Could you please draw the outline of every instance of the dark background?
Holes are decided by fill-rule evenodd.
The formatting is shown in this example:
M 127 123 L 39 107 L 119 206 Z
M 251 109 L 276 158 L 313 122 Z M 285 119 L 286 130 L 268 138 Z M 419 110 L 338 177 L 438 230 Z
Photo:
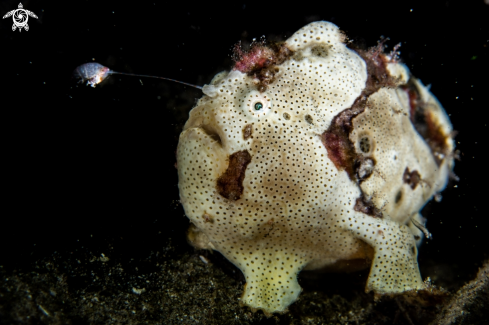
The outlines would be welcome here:
M 75 67 L 86 62 L 98 62 L 116 71 L 129 72 L 169 77 L 202 86 L 210 81 L 215 73 L 231 67 L 232 46 L 239 41 L 248 42 L 263 35 L 269 39 L 284 40 L 303 25 L 316 20 L 327 20 L 336 24 L 351 38 L 370 46 L 376 45 L 381 35 L 389 37 L 389 48 L 402 41 L 401 58 L 423 83 L 432 85 L 431 90 L 444 106 L 458 134 L 455 141 L 462 160 L 456 162 L 455 172 L 460 178 L 460 182 L 451 182 L 444 192 L 442 203 L 430 202 L 423 211 L 434 238 L 420 249 L 419 262 L 423 277 L 430 276 L 436 281 L 435 266 L 446 265 L 452 272 L 454 280 L 466 281 L 472 279 L 483 260 L 488 258 L 487 232 L 488 174 L 488 120 L 489 5 L 479 1 L 400 1 L 396 2 L 336 1 L 255 4 L 231 1 L 224 7 L 206 2 L 169 1 L 163 2 L 134 1 L 128 2 L 74 1 L 68 2 L 22 1 L 24 8 L 34 12 L 39 18 L 29 18 L 30 31 L 12 32 L 12 18 L 0 20 L 0 80 L 2 209 L 0 219 L 0 264 L 8 271 L 29 269 L 34 261 L 57 253 L 67 257 L 90 253 L 98 256 L 112 247 L 111 258 L 123 261 L 140 258 L 160 249 L 170 238 L 177 249 L 191 250 L 184 237 L 188 221 L 178 200 L 177 174 L 174 164 L 178 136 L 192 106 L 201 95 L 200 90 L 160 80 L 113 76 L 94 89 L 71 81 L 71 74 Z M 0 15 L 17 8 L 18 1 L 1 1 Z M 449 288 L 453 284 L 445 278 L 441 284 Z

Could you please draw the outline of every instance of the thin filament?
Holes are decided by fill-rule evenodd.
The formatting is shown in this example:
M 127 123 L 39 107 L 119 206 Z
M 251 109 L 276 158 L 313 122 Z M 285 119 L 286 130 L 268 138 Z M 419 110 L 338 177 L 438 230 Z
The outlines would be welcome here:
M 113 74 L 126 75 L 131 76 L 146 77 L 151 78 L 162 79 L 175 82 L 189 86 L 202 90 L 202 87 L 187 83 L 172 79 L 163 77 L 146 75 L 134 74 L 130 73 L 116 72 L 111 70 L 110 73 Z

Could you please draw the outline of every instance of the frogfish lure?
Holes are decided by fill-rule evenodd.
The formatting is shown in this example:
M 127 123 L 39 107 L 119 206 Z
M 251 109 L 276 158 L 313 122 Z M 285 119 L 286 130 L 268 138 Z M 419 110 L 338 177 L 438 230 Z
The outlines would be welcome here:
M 202 89 L 202 87 L 191 84 L 168 78 L 156 76 L 144 75 L 128 73 L 114 71 L 98 63 L 91 62 L 80 65 L 76 68 L 73 73 L 74 78 L 79 79 L 79 82 L 87 82 L 87 85 L 94 87 L 105 79 L 109 76 L 113 74 L 126 75 L 130 76 L 143 77 L 154 78 L 172 81 L 199 89 Z

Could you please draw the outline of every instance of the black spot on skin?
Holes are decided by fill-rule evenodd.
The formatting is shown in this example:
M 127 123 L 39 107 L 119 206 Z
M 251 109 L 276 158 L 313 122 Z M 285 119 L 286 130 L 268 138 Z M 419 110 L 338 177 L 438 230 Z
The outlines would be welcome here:
M 397 194 L 396 193 L 395 202 L 396 204 L 400 202 L 402 198 L 402 190 L 399 190 Z
M 285 120 L 290 120 L 290 114 L 286 113 L 284 113 L 283 116 Z
M 242 184 L 244 179 L 247 166 L 251 160 L 251 156 L 247 150 L 244 150 L 233 153 L 229 158 L 229 164 L 227 169 L 223 175 L 221 175 L 217 181 L 217 189 L 220 195 L 230 200 L 238 200 L 243 192 L 243 186 Z
M 412 170 L 414 171 L 410 172 L 408 167 L 406 167 L 406 168 L 403 175 L 403 179 L 404 183 L 408 184 L 413 190 L 415 189 L 421 180 L 421 177 L 418 171 L 416 170 Z
M 307 114 L 305 117 L 306 122 L 312 125 L 313 125 L 313 117 L 312 119 L 311 115 Z

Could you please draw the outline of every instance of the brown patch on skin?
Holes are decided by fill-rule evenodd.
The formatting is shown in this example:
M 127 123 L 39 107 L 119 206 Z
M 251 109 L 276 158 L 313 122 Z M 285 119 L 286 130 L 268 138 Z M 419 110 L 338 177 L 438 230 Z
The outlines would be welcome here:
M 351 180 L 355 180 L 355 162 L 357 159 L 357 155 L 355 152 L 354 147 L 349 138 L 349 134 L 353 128 L 352 121 L 353 118 L 364 111 L 367 103 L 367 97 L 361 95 L 354 103 L 351 108 L 344 110 L 335 117 L 329 127 L 321 136 L 322 143 L 326 148 L 328 153 L 328 157 L 335 165 L 338 170 L 345 170 L 348 174 Z
M 383 214 L 382 213 L 379 209 L 375 207 L 373 203 L 366 200 L 364 196 L 363 195 L 359 198 L 357 198 L 356 203 L 354 207 L 354 210 L 377 218 L 383 218 Z
M 243 129 L 243 139 L 246 140 L 251 137 L 252 133 L 252 124 L 247 124 Z
M 392 88 L 397 86 L 397 80 L 390 75 L 387 69 L 387 64 L 391 61 L 383 52 L 384 46 L 383 41 L 378 45 L 367 50 L 363 50 L 358 48 L 351 48 L 359 55 L 363 58 L 367 66 L 367 76 L 366 87 L 363 95 L 368 96 L 372 94 L 382 87 Z
M 264 92 L 275 79 L 275 74 L 279 72 L 278 66 L 290 58 L 294 52 L 287 47 L 284 43 L 275 43 L 267 45 L 266 46 L 264 41 L 252 44 L 250 50 L 246 52 L 243 51 L 239 43 L 235 45 L 233 59 L 235 62 L 233 69 L 247 74 L 258 81 L 257 87 L 260 92 Z
M 267 90 L 269 84 L 273 82 L 276 73 L 279 72 L 279 68 L 275 66 L 270 68 L 259 70 L 261 71 L 253 76 L 260 81 L 258 83 L 257 85 L 259 92 L 263 92 Z
M 416 170 L 412 170 L 414 171 L 410 172 L 408 167 L 406 167 L 406 168 L 403 175 L 403 179 L 404 183 L 408 184 L 413 190 L 415 189 L 421 180 L 421 177 L 418 171 Z
M 415 83 L 410 78 L 408 82 L 406 85 L 401 86 L 401 90 L 402 88 L 407 94 L 409 99 L 410 113 L 410 119 L 413 124 L 415 123 L 416 119 L 419 119 L 424 120 L 422 114 L 415 116 L 418 111 L 418 115 L 419 113 L 419 108 L 418 110 L 419 104 L 418 102 L 420 95 Z
M 365 88 L 350 108 L 344 110 L 335 117 L 327 130 L 321 136 L 322 142 L 328 153 L 328 157 L 334 164 L 338 170 L 345 170 L 352 181 L 362 180 L 370 176 L 373 169 L 369 172 L 364 168 L 367 161 L 363 157 L 356 154 L 353 143 L 350 141 L 349 136 L 353 127 L 352 120 L 364 111 L 367 105 L 368 97 L 383 87 L 396 87 L 397 82 L 389 73 L 387 69 L 387 64 L 389 60 L 383 53 L 384 46 L 382 42 L 378 46 L 365 50 L 352 48 L 366 61 L 367 71 L 367 79 Z M 383 218 L 382 212 L 371 202 L 367 202 L 363 196 L 357 199 L 354 209 L 358 211 L 374 217 Z M 375 161 L 372 160 L 370 164 L 375 165 Z
M 244 150 L 233 153 L 229 158 L 229 164 L 227 169 L 223 175 L 221 175 L 217 181 L 217 189 L 220 195 L 228 199 L 233 200 L 238 200 L 243 192 L 243 186 L 242 184 L 244 179 L 247 166 L 251 160 L 251 156 L 247 150 Z
M 375 159 L 368 157 L 360 156 L 356 159 L 355 164 L 356 177 L 362 181 L 366 179 L 371 176 L 374 170 L 375 164 Z
M 430 148 L 437 165 L 440 166 L 446 156 L 451 154 L 450 153 L 447 143 L 451 136 L 444 133 L 440 124 L 438 124 L 433 115 L 433 113 L 426 109 L 426 104 L 421 101 L 419 91 L 414 81 L 410 79 L 407 84 L 400 87 L 408 94 L 410 110 L 410 118 L 416 131 L 420 134 L 427 143 Z
M 448 148 L 447 141 L 450 138 L 443 131 L 441 125 L 438 124 L 433 117 L 433 115 L 431 112 L 427 111 L 425 115 L 426 119 L 427 129 L 427 135 L 426 140 L 431 149 L 432 153 L 434 154 L 435 160 L 439 166 L 442 162 L 445 156 L 449 155 L 450 153 Z
M 344 110 L 335 117 L 328 129 L 321 135 L 322 141 L 328 152 L 328 156 L 333 162 L 338 170 L 345 170 L 348 174 L 351 180 L 355 180 L 355 165 L 358 158 L 355 152 L 354 147 L 349 138 L 349 135 L 352 129 L 352 122 L 353 118 L 360 114 L 365 110 L 368 99 L 368 97 L 383 87 L 396 87 L 396 80 L 391 76 L 387 70 L 387 64 L 389 60 L 383 53 L 383 42 L 379 45 L 368 50 L 364 50 L 357 48 L 352 48 L 365 60 L 367 67 L 367 79 L 365 88 L 350 108 Z
M 339 38 L 340 42 L 345 43 L 347 43 L 348 39 L 348 38 L 345 32 L 341 30 L 339 30 Z

